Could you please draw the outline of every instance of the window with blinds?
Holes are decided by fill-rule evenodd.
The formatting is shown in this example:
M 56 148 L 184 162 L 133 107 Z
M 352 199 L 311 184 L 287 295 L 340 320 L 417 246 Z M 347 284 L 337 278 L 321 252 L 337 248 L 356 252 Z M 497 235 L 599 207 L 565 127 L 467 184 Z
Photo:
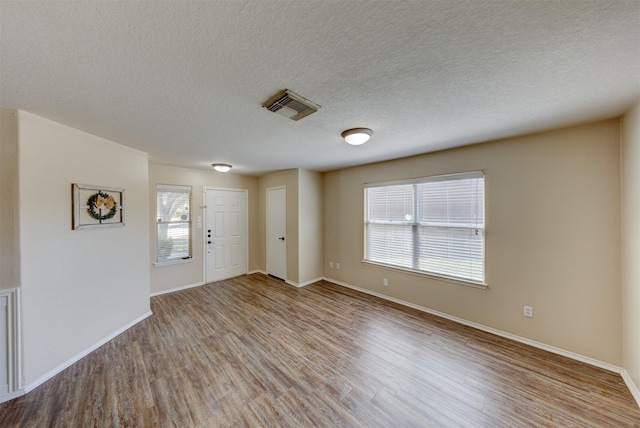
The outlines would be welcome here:
M 365 261 L 484 284 L 484 172 L 470 172 L 466 173 L 429 177 L 385 183 L 365 184 Z
M 156 244 L 156 263 L 163 263 L 186 259 L 190 259 L 192 255 L 190 206 L 191 202 L 191 186 L 157 185 L 156 190 L 157 235 Z

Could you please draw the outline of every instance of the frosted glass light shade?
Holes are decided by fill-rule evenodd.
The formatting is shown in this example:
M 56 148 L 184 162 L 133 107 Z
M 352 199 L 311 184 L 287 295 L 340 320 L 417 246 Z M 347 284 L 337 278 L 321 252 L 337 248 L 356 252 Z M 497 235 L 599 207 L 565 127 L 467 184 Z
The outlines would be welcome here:
M 232 167 L 232 166 L 228 164 L 215 163 L 211 165 L 216 171 L 221 172 L 228 172 Z
M 345 130 L 341 135 L 345 140 L 348 143 L 352 145 L 360 145 L 366 143 L 370 138 L 373 132 L 370 128 L 354 128 L 353 129 Z

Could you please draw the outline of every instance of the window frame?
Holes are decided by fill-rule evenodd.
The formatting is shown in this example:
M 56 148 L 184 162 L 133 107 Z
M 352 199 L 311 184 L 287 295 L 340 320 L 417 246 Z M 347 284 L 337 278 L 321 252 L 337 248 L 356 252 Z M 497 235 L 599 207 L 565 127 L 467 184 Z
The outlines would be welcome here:
M 362 262 L 368 264 L 401 271 L 415 275 L 433 277 L 447 281 L 484 289 L 488 288 L 486 266 L 486 194 L 485 171 L 471 171 L 467 172 L 431 176 L 383 182 L 364 183 L 364 223 L 363 232 L 364 254 Z M 451 272 L 445 273 L 419 268 L 421 247 L 420 232 L 420 227 L 435 227 L 447 230 L 474 230 L 476 235 L 480 234 L 481 274 L 481 279 L 457 275 Z M 481 178 L 481 198 L 480 202 L 481 210 L 481 223 L 477 222 L 472 225 L 445 223 L 421 222 L 419 217 L 420 203 L 418 199 L 418 188 L 419 184 L 452 181 Z M 410 239 L 405 241 L 405 247 L 410 240 L 409 250 L 402 253 L 405 261 L 411 260 L 411 266 L 389 263 L 372 259 L 368 247 L 371 234 L 369 225 L 411 226 Z M 369 217 L 370 202 L 368 191 L 372 188 L 382 188 L 392 186 L 411 186 L 413 196 L 411 208 L 412 212 L 412 218 L 405 221 L 391 220 L 387 221 L 373 220 Z M 478 195 L 474 202 L 478 203 Z
M 188 262 L 193 261 L 193 230 L 192 219 L 193 191 L 192 186 L 182 185 L 178 185 L 156 184 L 156 190 L 155 194 L 156 198 L 155 225 L 155 260 L 154 265 L 159 266 Z M 161 249 L 160 240 L 162 239 L 160 230 L 162 225 L 166 225 L 168 230 L 171 225 L 187 225 L 187 255 L 164 258 L 160 257 Z M 188 194 L 188 209 L 187 220 L 180 219 L 180 220 L 175 219 L 161 220 L 159 213 L 159 202 L 160 193 L 184 193 Z

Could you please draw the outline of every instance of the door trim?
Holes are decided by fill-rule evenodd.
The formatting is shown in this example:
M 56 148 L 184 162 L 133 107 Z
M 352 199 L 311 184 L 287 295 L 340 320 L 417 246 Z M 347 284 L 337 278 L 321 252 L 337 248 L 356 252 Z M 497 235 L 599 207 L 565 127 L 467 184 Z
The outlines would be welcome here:
M 206 193 L 208 190 L 215 191 L 228 191 L 243 192 L 246 198 L 246 223 L 245 228 L 246 232 L 245 237 L 245 259 L 246 261 L 245 274 L 249 273 L 248 265 L 249 267 L 249 200 L 248 189 L 203 186 L 202 201 L 203 218 L 202 237 L 202 283 L 207 284 L 207 261 L 206 256 L 207 252 L 206 225 L 206 218 L 205 211 L 207 207 L 206 204 Z

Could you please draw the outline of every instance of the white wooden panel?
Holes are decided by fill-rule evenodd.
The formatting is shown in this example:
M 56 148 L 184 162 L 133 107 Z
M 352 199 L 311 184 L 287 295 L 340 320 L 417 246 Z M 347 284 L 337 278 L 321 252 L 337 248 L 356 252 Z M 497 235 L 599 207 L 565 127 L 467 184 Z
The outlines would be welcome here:
M 223 269 L 225 268 L 224 257 L 224 246 L 216 246 L 214 249 L 214 255 L 215 259 L 214 268 L 217 269 Z
M 9 328 L 10 324 L 9 313 L 9 296 L 0 296 L 0 395 L 7 394 L 10 390 L 10 378 L 9 355 L 10 350 L 9 345 Z
M 236 244 L 232 244 L 234 245 L 230 245 L 230 265 L 231 267 L 235 267 L 239 265 L 240 261 L 240 245 Z
M 0 290 L 0 403 L 16 397 L 16 393 L 21 387 L 20 374 L 20 366 L 21 356 L 19 338 L 19 288 Z
M 229 211 L 230 231 L 230 236 L 236 237 L 240 235 L 240 225 L 239 212 L 235 211 L 231 211 L 230 213 Z
M 225 214 L 224 211 L 218 211 L 220 212 L 215 212 L 214 228 L 215 236 L 216 238 L 220 238 L 225 236 L 225 227 L 224 218 Z

